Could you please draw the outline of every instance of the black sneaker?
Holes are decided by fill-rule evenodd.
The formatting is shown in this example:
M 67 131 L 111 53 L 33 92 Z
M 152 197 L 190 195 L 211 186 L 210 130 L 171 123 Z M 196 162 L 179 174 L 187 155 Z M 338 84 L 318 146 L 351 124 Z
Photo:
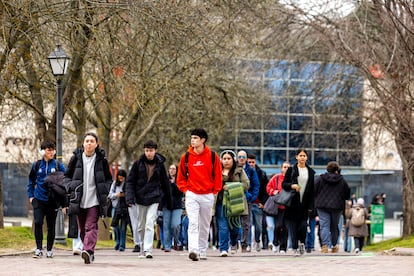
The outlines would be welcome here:
M 91 262 L 91 254 L 87 251 L 83 250 L 81 254 L 82 259 L 83 259 L 85 264 L 90 264 Z
M 140 252 L 140 248 L 141 250 L 140 245 L 135 245 L 133 250 L 131 251 L 134 252 Z

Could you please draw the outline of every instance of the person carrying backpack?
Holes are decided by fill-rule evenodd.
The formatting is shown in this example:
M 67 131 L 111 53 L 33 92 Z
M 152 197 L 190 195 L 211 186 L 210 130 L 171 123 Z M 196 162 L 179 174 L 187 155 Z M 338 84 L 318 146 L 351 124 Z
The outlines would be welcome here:
M 62 163 L 57 162 L 54 158 L 55 152 L 55 144 L 50 141 L 45 141 L 41 144 L 40 151 L 42 158 L 32 164 L 28 179 L 27 192 L 28 198 L 33 207 L 34 221 L 34 229 L 36 244 L 36 249 L 33 255 L 34 258 L 41 258 L 43 255 L 42 240 L 43 242 L 43 221 L 46 216 L 47 230 L 47 245 L 46 258 L 53 258 L 53 254 L 52 250 L 55 237 L 55 228 L 57 213 L 56 201 L 49 196 L 49 188 L 45 180 L 47 176 L 53 172 L 58 171 L 65 172 L 65 168 Z
M 213 155 L 211 150 L 206 144 L 208 137 L 207 132 L 201 128 L 197 128 L 191 131 L 191 143 L 188 149 L 189 154 L 184 153 L 181 157 L 177 179 L 177 186 L 185 195 L 185 203 L 187 215 L 189 220 L 188 233 L 188 244 L 189 258 L 194 261 L 203 260 L 207 260 L 208 237 L 209 233 L 215 195 L 222 189 L 222 170 L 219 158 L 216 152 Z M 186 162 L 186 154 L 188 157 L 188 162 Z
M 349 232 L 349 236 L 354 236 L 355 252 L 357 255 L 361 252 L 364 245 L 364 240 L 368 235 L 368 228 L 366 222 L 367 217 L 368 219 L 368 210 L 364 207 L 364 198 L 358 198 L 357 203 L 353 205 L 350 217 Z

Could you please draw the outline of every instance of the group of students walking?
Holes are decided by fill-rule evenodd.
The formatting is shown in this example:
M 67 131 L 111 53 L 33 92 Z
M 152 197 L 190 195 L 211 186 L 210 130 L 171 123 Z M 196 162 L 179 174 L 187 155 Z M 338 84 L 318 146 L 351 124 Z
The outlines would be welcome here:
M 69 199 L 64 209 L 69 216 L 77 219 L 69 219 L 71 238 L 79 236 L 83 244 L 81 256 L 85 264 L 93 262 L 98 233 L 98 218 L 107 215 L 107 207 L 112 204 L 112 221 L 116 250 L 124 251 L 126 247 L 126 228 L 130 223 L 134 239 L 134 251 L 139 253 L 142 258 L 153 258 L 154 227 L 160 210 L 163 214 L 164 251 L 169 252 L 173 248 L 182 247 L 182 241 L 179 237 L 182 219 L 182 201 L 184 197 L 186 217 L 188 221 L 187 238 L 188 257 L 193 261 L 206 260 L 213 214 L 217 221 L 218 245 L 222 257 L 236 252 L 239 240 L 242 252 L 247 252 L 252 245 L 251 236 L 255 239 L 257 251 L 266 246 L 285 254 L 289 238 L 295 255 L 303 255 L 305 248 L 309 215 L 316 210 L 319 217 L 322 250 L 325 254 L 329 245 L 333 252 L 337 252 L 338 223 L 345 207 L 345 200 L 349 198 L 349 187 L 340 173 L 339 165 L 335 162 L 329 162 L 326 173 L 319 176 L 315 182 L 315 172 L 307 163 L 307 152 L 303 148 L 296 152 L 297 163 L 292 166 L 287 162 L 283 162 L 281 173 L 272 177 L 269 182 L 256 165 L 254 155 L 251 166 L 246 161 L 249 156 L 245 151 L 235 152 L 226 149 L 219 155 L 207 146 L 208 134 L 204 129 L 198 128 L 191 131 L 191 141 L 187 152 L 182 155 L 178 166 L 172 165 L 167 173 L 165 166 L 166 158 L 157 152 L 157 144 L 151 140 L 144 143 L 144 152 L 133 164 L 129 172 L 119 170 L 113 182 L 105 152 L 99 147 L 97 134 L 86 132 L 82 146 L 74 151 L 67 168 L 54 159 L 55 147 L 53 143 L 47 142 L 42 143 L 43 158 L 31 166 L 27 193 L 34 210 L 36 249 L 33 257 L 40 258 L 43 254 L 42 245 L 43 235 L 42 230 L 44 217 L 46 217 L 48 232 L 46 256 L 52 258 L 57 205 L 48 198 L 49 191 L 45 180 L 48 175 L 58 170 L 64 173 L 64 183 Z M 266 215 L 262 210 L 267 197 L 279 193 L 282 189 L 295 192 L 289 207 L 279 206 L 277 216 Z M 229 210 L 236 201 L 227 200 L 230 193 L 243 199 L 238 202 L 241 212 L 230 216 Z M 268 243 L 259 240 L 267 235 Z M 359 251 L 364 246 L 358 241 Z M 256 231 L 251 234 L 252 224 Z M 266 232 L 262 227 L 265 220 Z

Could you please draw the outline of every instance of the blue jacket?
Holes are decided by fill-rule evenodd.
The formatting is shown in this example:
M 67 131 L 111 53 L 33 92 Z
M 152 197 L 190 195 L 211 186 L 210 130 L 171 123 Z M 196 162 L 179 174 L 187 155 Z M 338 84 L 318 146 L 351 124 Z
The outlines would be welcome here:
M 244 170 L 250 181 L 250 185 L 248 191 L 247 189 L 245 193 L 247 202 L 250 203 L 254 203 L 259 193 L 260 188 L 260 184 L 258 176 L 255 169 L 248 164 L 246 163 L 244 167 Z
M 29 199 L 33 197 L 39 200 L 47 202 L 48 200 L 48 188 L 44 183 L 46 176 L 52 172 L 56 171 L 57 164 L 59 164 L 59 171 L 65 172 L 65 166 L 60 162 L 58 162 L 54 159 L 52 159 L 47 162 L 43 159 L 32 163 L 32 166 L 29 174 L 29 178 L 27 188 L 27 194 Z M 36 172 L 36 165 L 39 161 L 39 166 Z

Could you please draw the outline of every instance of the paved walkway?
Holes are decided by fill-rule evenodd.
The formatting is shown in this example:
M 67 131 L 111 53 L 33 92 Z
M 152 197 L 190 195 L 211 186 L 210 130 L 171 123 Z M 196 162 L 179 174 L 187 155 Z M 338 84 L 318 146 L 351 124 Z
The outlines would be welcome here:
M 24 275 L 86 275 L 90 276 L 99 275 L 201 275 L 277 275 L 376 275 L 411 275 L 414 268 L 414 256 L 395 256 L 368 252 L 358 255 L 341 252 L 337 254 L 322 254 L 317 251 L 296 258 L 290 250 L 286 255 L 275 254 L 267 249 L 259 252 L 243 253 L 237 253 L 228 257 L 219 257 L 219 251 L 209 249 L 208 254 L 208 260 L 194 262 L 188 259 L 187 252 L 180 252 L 174 251 L 166 253 L 158 249 L 153 250 L 154 259 L 138 259 L 138 253 L 133 253 L 131 247 L 124 252 L 120 252 L 109 249 L 96 250 L 96 261 L 89 265 L 85 265 L 79 256 L 73 256 L 71 251 L 63 250 L 56 250 L 53 260 L 44 257 L 40 259 L 33 259 L 30 254 L 22 254 L 15 256 L 0 256 L 0 275 L 11 275 L 15 276 Z M 400 234 L 399 221 L 386 220 L 385 225 L 384 238 L 396 237 Z M 376 236 L 374 240 L 380 240 L 382 236 Z M 414 249 L 407 253 L 414 255 Z
M 86 275 L 90 276 L 99 275 L 214 275 L 301 275 L 376 275 L 411 275 L 414 268 L 414 257 L 408 256 L 393 256 L 377 255 L 369 252 L 359 255 L 342 253 L 321 255 L 315 252 L 299 257 L 295 257 L 291 254 L 281 255 L 266 251 L 250 253 L 236 253 L 235 255 L 223 258 L 218 256 L 218 251 L 208 250 L 208 260 L 194 262 L 188 259 L 186 252 L 174 252 L 166 253 L 157 249 L 153 251 L 154 259 L 139 259 L 137 253 L 132 253 L 130 248 L 124 252 L 118 252 L 109 249 L 95 251 L 96 259 L 92 264 L 85 265 L 79 256 L 73 256 L 70 251 L 57 250 L 53 259 L 48 259 L 44 257 L 40 259 L 34 259 L 29 255 L 9 256 L 0 258 L 0 275 L 79 275 Z

